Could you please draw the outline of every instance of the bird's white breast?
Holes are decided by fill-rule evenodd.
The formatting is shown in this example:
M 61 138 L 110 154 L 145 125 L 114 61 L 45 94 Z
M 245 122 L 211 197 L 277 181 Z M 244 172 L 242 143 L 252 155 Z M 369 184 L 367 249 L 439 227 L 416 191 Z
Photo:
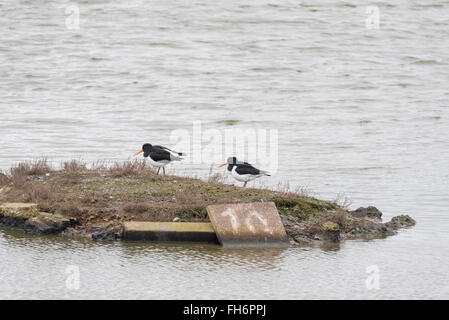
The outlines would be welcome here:
M 152 157 L 148 157 L 148 160 L 151 165 L 157 167 L 162 167 L 166 165 L 171 161 L 168 160 L 162 160 L 157 162 L 152 159 L 150 158 Z

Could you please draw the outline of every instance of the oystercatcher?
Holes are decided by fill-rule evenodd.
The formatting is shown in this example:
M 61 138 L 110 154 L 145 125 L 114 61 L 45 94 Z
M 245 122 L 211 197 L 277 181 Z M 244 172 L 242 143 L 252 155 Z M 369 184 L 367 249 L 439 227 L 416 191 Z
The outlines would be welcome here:
M 156 145 L 154 146 L 148 143 L 147 143 L 142 146 L 142 149 L 133 155 L 134 157 L 143 152 L 143 156 L 146 158 L 149 157 L 149 161 L 153 166 L 158 167 L 157 175 L 162 167 L 165 176 L 165 165 L 173 161 L 178 161 L 182 160 L 181 156 L 185 156 L 185 153 L 177 152 L 163 146 Z
M 243 187 L 246 187 L 248 181 L 251 181 L 262 176 L 270 176 L 268 172 L 260 170 L 254 167 L 250 164 L 246 162 L 238 161 L 236 157 L 229 157 L 226 162 L 217 167 L 221 167 L 228 164 L 227 169 L 231 174 L 237 181 L 244 182 Z

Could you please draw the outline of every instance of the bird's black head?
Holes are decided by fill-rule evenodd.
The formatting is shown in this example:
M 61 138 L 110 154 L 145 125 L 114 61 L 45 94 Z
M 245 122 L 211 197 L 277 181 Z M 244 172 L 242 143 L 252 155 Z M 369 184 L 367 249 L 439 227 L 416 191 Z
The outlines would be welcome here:
M 148 143 L 144 144 L 140 150 L 132 156 L 137 156 L 139 154 L 143 152 L 144 153 L 144 157 L 148 157 L 150 152 L 152 148 L 152 145 Z
M 234 155 L 234 157 L 229 157 L 226 162 L 227 162 L 228 165 L 227 168 L 228 171 L 232 171 L 233 168 L 236 164 L 237 166 L 237 159 Z
M 232 164 L 234 165 L 237 164 L 237 160 L 238 161 L 236 157 L 235 156 L 233 157 L 229 157 L 226 162 L 229 164 L 227 165 Z
M 227 165 L 228 165 L 227 169 L 228 171 L 232 171 L 232 169 L 237 163 L 237 158 L 235 157 L 229 157 L 226 162 L 222 164 L 219 166 L 217 167 L 221 167 Z
M 142 149 L 144 153 L 144 157 L 148 157 L 152 148 L 152 145 L 148 143 L 145 143 L 142 147 Z

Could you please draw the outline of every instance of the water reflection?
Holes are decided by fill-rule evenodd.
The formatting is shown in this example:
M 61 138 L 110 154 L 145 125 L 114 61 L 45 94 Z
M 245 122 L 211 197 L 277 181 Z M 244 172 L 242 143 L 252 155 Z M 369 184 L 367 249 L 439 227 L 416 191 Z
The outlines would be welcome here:
M 76 247 L 83 247 L 88 248 L 97 245 L 91 239 L 79 237 L 71 237 L 47 234 L 40 234 L 18 228 L 0 225 L 0 245 L 8 245 L 20 247 L 31 247 L 36 248 L 49 246 L 54 250 L 72 250 Z
M 0 246 L 13 246 L 31 250 L 39 250 L 57 252 L 68 255 L 77 254 L 93 251 L 103 252 L 107 251 L 118 258 L 138 264 L 143 263 L 147 260 L 158 261 L 164 264 L 177 263 L 188 260 L 192 263 L 199 262 L 206 265 L 251 267 L 259 270 L 277 269 L 282 262 L 284 253 L 289 247 L 249 247 L 233 248 L 210 244 L 176 242 L 172 243 L 130 242 L 110 242 L 94 241 L 83 238 L 73 238 L 51 235 L 41 235 L 14 228 L 2 226 L 0 230 Z
M 325 252 L 335 252 L 340 250 L 341 248 L 341 244 L 340 242 L 334 243 L 336 242 L 324 242 L 320 244 L 320 249 L 324 251 Z
M 276 269 L 276 267 L 282 260 L 286 247 L 266 248 L 234 248 L 222 247 L 218 245 L 209 244 L 187 243 L 147 243 L 125 242 L 120 242 L 119 245 L 125 257 L 131 259 L 135 258 L 139 259 L 143 257 L 154 256 L 163 256 L 163 260 L 171 260 L 174 262 L 185 259 L 187 255 L 189 260 L 196 261 L 201 260 L 202 263 L 211 263 L 219 265 L 230 265 L 241 266 L 250 265 L 254 267 L 265 269 Z

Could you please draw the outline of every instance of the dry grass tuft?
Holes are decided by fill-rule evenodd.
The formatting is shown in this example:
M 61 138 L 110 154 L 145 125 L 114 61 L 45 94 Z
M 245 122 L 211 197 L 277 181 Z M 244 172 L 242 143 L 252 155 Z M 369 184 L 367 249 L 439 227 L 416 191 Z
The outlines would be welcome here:
M 51 171 L 52 169 L 48 162 L 46 158 L 42 158 L 37 160 L 19 163 L 14 167 L 12 167 L 10 171 L 12 176 L 13 175 L 23 175 L 27 176 L 32 175 L 42 175 Z
M 4 186 L 9 184 L 11 181 L 11 179 L 5 174 L 0 171 L 0 186 Z
M 70 160 L 72 161 L 67 161 L 63 163 L 63 169 L 69 174 L 75 175 L 76 174 L 80 174 L 86 171 L 87 169 L 87 165 L 83 162 L 75 160 Z
M 207 219 L 207 212 L 205 209 L 209 203 L 206 195 L 202 192 L 196 188 L 176 192 L 174 197 L 176 201 L 176 209 L 181 217 L 182 218 L 187 216 L 194 219 Z
M 178 207 L 182 210 L 187 210 L 194 209 L 207 206 L 207 203 L 205 197 L 202 192 L 195 188 L 191 188 L 193 189 L 183 190 L 176 192 L 174 197 L 176 201 L 177 207 Z
M 211 166 L 210 168 L 208 177 L 207 182 L 213 184 L 223 184 L 226 179 L 226 177 L 224 173 L 217 173 L 213 174 L 213 170 L 214 166 Z
M 90 169 L 88 170 L 95 171 L 103 171 L 108 169 L 108 166 L 106 161 L 104 160 L 98 160 L 92 163 L 91 162 Z
M 330 221 L 331 221 L 338 224 L 341 229 L 344 229 L 347 224 L 348 219 L 347 218 L 347 213 L 345 210 L 338 208 L 332 215 L 330 219 Z
M 155 175 L 154 171 L 149 167 L 145 161 L 137 160 L 132 161 L 117 162 L 107 169 L 106 170 L 109 175 L 113 177 L 135 176 L 137 175 L 144 176 L 151 175 Z
M 339 206 L 345 209 L 348 209 L 352 203 L 353 202 L 349 199 L 348 199 L 344 193 L 338 193 L 336 197 L 333 202 L 334 203 Z
M 46 184 L 33 184 L 29 183 L 31 184 L 27 184 L 23 187 L 24 191 L 24 200 L 27 202 L 40 202 L 44 200 L 50 200 L 54 199 L 54 195 L 56 194 L 56 191 L 50 186 Z
M 207 180 L 208 183 L 215 184 L 222 184 L 224 180 L 225 180 L 223 175 L 221 174 L 215 173 L 217 174 L 211 175 L 209 176 Z
M 306 187 L 302 186 L 297 186 L 294 188 L 291 187 L 289 182 L 279 182 L 277 188 L 271 190 L 281 193 L 283 197 L 289 198 L 304 197 L 308 197 L 310 196 L 310 192 Z
M 23 171 L 19 170 L 16 170 L 18 171 L 14 171 L 11 175 L 10 178 L 14 186 L 19 188 L 25 185 L 27 181 L 27 176 Z
M 9 178 L 13 185 L 17 187 L 21 187 L 25 185 L 27 181 L 27 176 L 39 175 L 43 175 L 51 171 L 52 169 L 48 163 L 47 158 L 37 160 L 19 163 L 15 166 L 10 169 L 10 176 Z
M 95 193 L 97 192 L 91 191 L 83 191 L 79 197 L 80 202 L 85 205 L 90 205 L 95 204 L 99 202 L 99 198 L 100 196 Z
M 150 211 L 152 207 L 148 204 L 144 202 L 127 202 L 129 203 L 125 203 L 122 207 L 122 209 L 124 212 L 136 214 L 143 213 Z
M 322 225 L 323 221 L 315 216 L 308 221 L 307 222 L 304 227 L 304 232 L 310 236 L 311 237 L 317 234 L 321 233 L 322 229 Z
M 63 202 L 58 203 L 56 207 L 56 211 L 61 214 L 66 216 L 79 217 L 80 217 L 86 212 L 80 209 L 79 208 L 79 207 L 74 204 L 67 201 L 63 201 Z

